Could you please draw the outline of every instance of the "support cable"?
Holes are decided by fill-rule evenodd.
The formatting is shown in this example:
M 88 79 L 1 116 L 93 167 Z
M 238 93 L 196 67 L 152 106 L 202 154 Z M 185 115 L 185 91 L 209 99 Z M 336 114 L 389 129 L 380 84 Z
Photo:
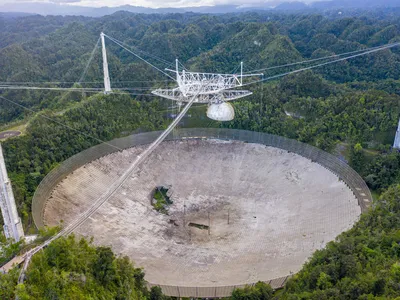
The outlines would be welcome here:
M 234 68 L 231 72 L 233 74 L 234 74 L 238 71 L 241 66 L 240 64 Z
M 100 88 L 69 88 L 49 87 L 38 87 L 24 86 L 4 85 L 0 85 L 0 90 L 4 89 L 15 90 L 47 90 L 64 91 L 68 91 L 87 92 L 94 92 L 98 93 L 104 90 Z
M 178 60 L 178 64 L 181 65 L 182 68 L 186 71 L 188 71 L 188 69 L 179 61 Z
M 143 58 L 132 51 L 130 50 L 121 43 L 113 38 L 107 35 L 104 36 L 106 37 L 127 51 L 132 54 L 136 57 L 152 67 L 170 78 L 175 81 L 175 78 L 174 78 L 154 65 Z
M 389 44 L 373 47 L 362 49 L 344 53 L 338 54 L 336 54 L 329 56 L 318 58 L 307 60 L 292 63 L 281 65 L 257 69 L 251 71 L 245 72 L 245 74 L 250 73 L 261 71 L 265 71 L 280 68 L 292 66 L 300 64 L 304 64 L 318 61 L 337 57 L 363 52 L 371 50 L 380 49 L 382 48 L 385 49 L 389 46 L 395 46 L 399 44 L 397 43 L 393 43 Z
M 57 88 L 37 87 L 15 86 L 1 86 L 0 84 L 0 90 L 40 90 L 61 91 L 67 91 L 78 92 L 93 93 L 97 94 L 98 93 L 102 93 L 104 89 L 98 88 Z M 123 95 L 144 96 L 153 96 L 157 97 L 159 96 L 149 93 L 143 93 L 123 92 L 119 92 L 113 91 L 113 94 L 119 95 Z M 134 89 L 132 90 L 137 90 L 141 91 L 141 89 Z M 125 88 L 119 88 L 122 90 Z M 127 88 L 125 89 L 129 90 L 131 89 Z M 142 89 L 145 91 L 148 89 Z
M 22 82 L 1 82 L 0 80 L 0 85 L 24 84 L 64 84 L 77 83 L 74 81 L 50 81 Z M 114 84 L 119 83 L 146 83 L 150 82 L 159 83 L 165 83 L 165 81 L 171 81 L 170 79 L 167 79 L 163 80 L 153 80 L 123 81 L 112 81 L 110 82 Z M 93 83 L 103 84 L 103 81 L 80 81 L 81 84 L 86 83 L 95 84 Z M 173 63 L 169 64 L 172 65 L 172 64 Z
M 274 69 L 297 65 L 300 64 L 304 64 L 322 60 L 338 57 L 351 54 L 362 52 L 366 52 L 370 50 L 381 49 L 385 49 L 390 46 L 397 46 L 399 43 L 391 43 L 393 44 L 388 44 L 380 46 L 363 49 L 334 55 L 308 60 L 301 61 L 287 64 L 258 69 L 251 71 L 244 72 L 245 75 L 252 72 L 269 70 Z M 0 82 L 0 85 L 28 84 L 39 84 L 37 83 L 44 84 L 65 84 L 76 83 L 69 81 L 52 81 L 22 82 Z M 124 83 L 141 83 L 145 82 L 164 83 L 166 80 L 143 80 L 141 81 L 118 81 L 112 82 L 113 84 Z M 78 80 L 80 84 L 86 83 L 91 84 L 96 83 L 100 84 L 104 82 L 100 81 L 86 81 Z M 236 67 L 232 73 L 236 72 L 239 67 Z M 169 66 L 174 63 L 166 62 Z M 171 81 L 177 81 L 173 78 L 171 78 Z M 120 41 L 115 40 L 119 43 Z
M 107 145 L 119 150 L 124 150 L 120 148 L 105 141 L 85 133 L 65 124 L 47 116 L 42 114 L 39 114 L 40 117 L 50 121 L 68 129 L 78 133 L 95 140 L 101 143 L 107 144 Z M 18 103 L 12 100 L 6 98 L 0 95 L 0 99 L 2 99 L 17 106 L 26 110 L 34 113 L 37 114 L 38 112 L 32 109 Z
M 371 50 L 361 53 L 346 57 L 327 62 L 299 69 L 293 71 L 287 72 L 272 76 L 259 80 L 247 83 L 242 85 L 243 86 L 247 86 L 256 83 L 267 81 L 278 78 L 308 70 L 327 65 L 346 60 L 362 56 L 368 54 L 374 53 L 379 51 L 395 47 L 400 45 L 400 42 L 392 44 L 380 48 Z
M 204 87 L 202 85 L 197 92 L 189 101 L 177 117 L 159 137 L 149 145 L 147 149 L 139 155 L 137 156 L 135 160 L 125 172 L 113 182 L 109 189 L 87 210 L 65 228 L 41 245 L 36 247 L 25 254 L 25 260 L 18 279 L 18 283 L 23 283 L 25 277 L 25 273 L 27 269 L 32 256 L 41 250 L 52 242 L 60 237 L 65 236 L 71 233 L 80 226 L 102 206 L 108 200 L 112 197 L 118 188 L 122 186 L 135 170 L 137 166 L 143 162 L 154 150 L 168 135 L 180 121 L 192 105 Z
M 374 48 L 368 51 L 364 51 L 364 52 L 342 58 L 330 61 L 315 65 L 291 71 L 268 77 L 255 81 L 241 85 L 242 86 L 247 86 L 255 83 L 267 81 L 278 78 L 283 77 L 287 75 L 293 74 L 323 66 L 350 59 L 354 58 L 368 54 L 374 53 L 379 51 L 395 47 L 400 45 L 400 42 L 396 43 L 385 45 L 378 48 Z M 103 89 L 97 88 L 85 88 L 87 89 L 79 88 L 52 88 L 30 87 L 24 87 L 14 86 L 0 86 L 0 90 L 3 89 L 21 89 L 44 90 L 61 90 L 80 91 L 95 92 L 99 92 Z M 156 67 L 152 65 L 155 68 L 170 78 L 175 81 L 175 79 L 170 76 Z M 139 57 L 128 49 L 122 46 L 124 48 L 136 56 Z M 151 64 L 144 60 L 146 63 Z
M 137 48 L 132 46 L 128 45 L 125 43 L 114 38 L 117 41 L 123 45 L 127 47 L 135 49 L 135 51 L 139 52 L 143 54 L 160 62 L 164 64 L 169 65 L 171 64 L 171 62 L 163 59 L 154 55 Z
M 172 62 L 170 62 L 166 60 L 156 56 L 157 55 L 151 54 L 149 53 L 136 47 L 129 45 L 115 38 L 113 38 L 113 39 L 126 47 L 135 49 L 136 52 L 140 52 L 140 53 L 144 54 L 144 55 L 154 59 L 164 64 L 168 65 Z M 103 34 L 106 30 L 103 29 Z
M 91 53 L 91 55 L 87 64 L 86 65 L 82 75 L 81 76 L 78 82 L 78 84 L 82 84 L 81 83 L 86 75 L 90 65 L 94 57 L 95 52 L 97 49 L 99 45 L 101 38 L 99 38 L 96 43 L 94 48 Z

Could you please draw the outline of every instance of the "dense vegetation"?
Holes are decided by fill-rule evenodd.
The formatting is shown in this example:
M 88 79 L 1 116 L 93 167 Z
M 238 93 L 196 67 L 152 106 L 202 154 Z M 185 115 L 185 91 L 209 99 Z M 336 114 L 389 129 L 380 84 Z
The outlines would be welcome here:
M 0 299 L 14 299 L 15 294 L 22 300 L 37 299 L 136 299 L 162 299 L 158 289 L 147 290 L 145 283 L 143 270 L 134 267 L 127 257 L 116 257 L 109 247 L 95 247 L 89 242 L 83 239 L 78 240 L 72 235 L 66 238 L 61 238 L 51 244 L 43 251 L 34 256 L 26 274 L 25 284 L 20 284 L 14 289 L 18 276 L 17 269 L 6 275 L 0 275 Z
M 172 63 L 177 56 L 188 68 L 209 71 L 232 72 L 241 61 L 245 61 L 245 71 L 287 63 L 309 58 L 314 58 L 351 51 L 398 41 L 400 17 L 394 13 L 376 17 L 339 17 L 329 18 L 318 15 L 284 15 L 267 13 L 214 16 L 191 14 L 153 15 L 139 15 L 122 12 L 98 19 L 70 17 L 24 17 L 12 22 L 0 18 L 0 22 L 7 24 L 7 29 L 0 36 L 0 81 L 19 82 L 60 81 L 65 83 L 61 86 L 69 86 L 80 80 L 93 47 L 98 39 L 99 32 L 103 31 L 137 49 L 141 49 Z M 315 70 L 327 79 L 342 83 L 354 82 L 354 88 L 372 87 L 359 81 L 378 82 L 388 79 L 398 80 L 400 73 L 399 49 L 395 48 L 375 54 L 357 58 L 349 62 L 344 62 Z M 137 88 L 148 88 L 155 83 L 145 81 L 164 80 L 168 78 L 156 72 L 108 40 L 110 72 L 114 87 L 125 86 L 121 81 L 137 81 L 129 86 Z M 14 91 L 5 93 L 29 107 L 43 108 L 56 105 L 63 100 L 59 93 L 38 91 Z M 98 87 L 99 84 L 86 82 L 101 81 L 101 52 L 97 51 L 82 84 L 87 87 Z M 3 104 L 3 109 L 0 113 L 0 124 L 21 118 L 25 115 L 23 109 Z M 138 52 L 161 68 L 168 67 L 142 52 Z M 291 68 L 266 71 L 266 77 Z M 397 84 L 391 81 L 386 83 L 388 89 Z
M 380 148 L 378 146 L 392 143 L 400 109 L 400 96 L 377 90 L 357 91 L 348 88 L 347 86 L 327 83 L 318 76 L 307 73 L 299 75 L 286 77 L 277 85 L 270 85 L 258 88 L 253 97 L 236 103 L 236 117 L 232 122 L 223 124 L 224 126 L 262 131 L 282 135 L 315 145 L 325 150 L 332 150 L 338 141 L 350 143 L 362 143 L 367 147 Z M 311 91 L 303 89 L 310 89 L 314 87 Z
M 356 226 L 313 256 L 300 273 L 290 280 L 284 290 L 273 295 L 268 286 L 262 284 L 236 291 L 232 297 L 236 299 L 353 299 L 394 298 L 399 296 L 399 246 L 400 154 L 390 148 L 400 113 L 400 48 L 393 48 L 375 54 L 286 77 L 280 80 L 248 87 L 255 93 L 250 97 L 234 103 L 236 116 L 233 121 L 225 123 L 207 122 L 197 109 L 191 111 L 193 125 L 229 127 L 267 132 L 294 138 L 332 152 L 345 159 L 362 175 L 373 191 L 382 195 L 370 212 L 364 215 Z M 171 62 L 178 56 L 188 69 L 207 71 L 232 72 L 243 60 L 247 70 L 321 57 L 400 41 L 400 15 L 395 11 L 383 15 L 369 14 L 353 17 L 310 15 L 289 15 L 254 13 L 214 16 L 191 14 L 153 15 L 136 15 L 123 12 L 101 18 L 23 17 L 7 23 L 7 29 L 0 34 L 0 82 L 53 81 L 42 86 L 71 86 L 80 80 L 100 31 Z M 0 98 L 0 124 L 5 128 L 22 125 L 27 126 L 22 136 L 2 143 L 19 210 L 26 228 L 31 226 L 30 209 L 32 195 L 42 178 L 53 168 L 68 157 L 100 142 L 141 130 L 162 129 L 165 125 L 165 107 L 170 104 L 147 96 L 106 95 L 71 92 L 0 90 L 1 95 L 32 110 L 28 110 Z M 121 259 L 116 259 L 108 249 L 97 250 L 84 241 L 76 242 L 69 238 L 60 241 L 33 260 L 39 274 L 31 268 L 26 286 L 17 287 L 20 298 L 34 296 L 51 299 L 53 294 L 66 299 L 74 289 L 80 297 L 125 299 L 127 290 L 120 288 L 122 284 L 132 288 L 133 298 L 150 297 L 140 283 L 129 281 L 123 274 L 143 274 Z M 143 93 L 156 86 L 169 85 L 162 76 L 114 45 L 109 44 L 110 71 L 114 87 L 135 87 L 134 93 Z M 97 88 L 101 79 L 100 54 L 97 50 L 80 86 Z M 102 254 L 113 266 L 113 278 L 103 284 L 94 272 L 96 262 Z M 287 67 L 265 71 L 265 77 L 294 69 Z M 89 256 L 89 262 L 81 265 L 79 251 Z M 16 275 L 12 272 L 0 282 L 12 283 Z M 156 289 L 152 297 L 162 297 Z M 4 291 L 13 294 L 14 288 L 10 287 Z M 168 66 L 152 60 L 161 68 Z M 50 286 L 48 295 L 43 286 Z M 16 251 L 11 247 L 8 257 Z M 93 294 L 100 284 L 99 294 Z M 82 279 L 89 285 L 82 285 Z
M 168 209 L 171 204 L 173 204 L 173 202 L 168 195 L 168 190 L 170 190 L 166 187 L 160 186 L 162 187 L 157 187 L 154 191 L 152 202 L 152 204 L 155 210 L 161 213 L 169 215 L 168 214 Z

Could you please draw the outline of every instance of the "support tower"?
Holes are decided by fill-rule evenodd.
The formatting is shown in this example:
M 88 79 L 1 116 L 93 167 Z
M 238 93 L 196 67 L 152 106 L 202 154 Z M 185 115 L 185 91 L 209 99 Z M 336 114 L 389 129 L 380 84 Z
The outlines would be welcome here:
M 104 82 L 104 93 L 107 94 L 112 93 L 110 80 L 109 74 L 107 56 L 105 44 L 105 36 L 103 32 L 102 32 L 100 36 L 101 37 L 102 51 L 103 64 Z
M 395 139 L 393 144 L 393 148 L 398 149 L 400 149 L 400 118 L 399 120 L 398 127 L 396 132 Z
M 18 242 L 24 235 L 21 219 L 19 218 L 13 193 L 11 183 L 8 177 L 3 154 L 1 144 L 0 145 L 0 206 L 4 222 L 4 231 L 6 238 L 11 238 Z

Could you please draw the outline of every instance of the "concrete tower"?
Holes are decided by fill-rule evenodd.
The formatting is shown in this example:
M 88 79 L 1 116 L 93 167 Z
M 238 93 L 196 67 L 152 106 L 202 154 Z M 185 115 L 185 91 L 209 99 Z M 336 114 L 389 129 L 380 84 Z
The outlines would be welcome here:
M 4 222 L 4 232 L 6 237 L 13 239 L 18 242 L 22 238 L 24 237 L 24 234 L 22 226 L 21 219 L 19 218 L 13 193 L 11 183 L 8 177 L 3 154 L 1 144 L 0 145 L 0 206 Z
M 101 37 L 102 51 L 103 62 L 104 88 L 105 88 L 104 93 L 107 94 L 112 93 L 110 80 L 109 74 L 107 56 L 105 42 L 105 36 L 103 32 L 102 32 L 100 36 Z
M 400 121 L 399 119 L 398 127 L 396 132 L 395 139 L 393 144 L 393 148 L 400 149 Z

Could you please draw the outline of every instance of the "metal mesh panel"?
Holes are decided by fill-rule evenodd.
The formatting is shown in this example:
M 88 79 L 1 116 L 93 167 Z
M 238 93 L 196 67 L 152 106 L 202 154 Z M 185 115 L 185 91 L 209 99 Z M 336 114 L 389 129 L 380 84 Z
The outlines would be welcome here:
M 219 297 L 217 298 L 223 297 L 227 297 L 231 295 L 235 287 L 233 286 L 224 286 L 220 287 L 216 287 L 215 290 L 215 296 L 213 297 Z
M 198 287 L 178 287 L 179 293 L 181 298 L 182 297 L 197 297 L 197 291 Z
M 198 287 L 197 290 L 197 297 L 200 298 L 207 298 L 211 295 L 215 295 L 216 288 L 214 287 Z
M 170 296 L 179 298 L 181 297 L 179 289 L 179 287 L 175 286 L 170 286 L 160 285 L 160 287 L 162 290 L 163 294 Z
M 283 277 L 271 280 L 269 284 L 270 284 L 273 289 L 277 289 L 283 287 L 285 282 L 286 282 L 289 277 L 290 276 L 287 276 Z
M 165 140 L 173 140 L 185 138 L 215 138 L 237 140 L 252 143 L 259 143 L 296 153 L 317 163 L 337 175 L 352 191 L 358 201 L 362 212 L 365 212 L 372 203 L 372 197 L 370 191 L 362 178 L 351 168 L 347 164 L 336 157 L 313 146 L 279 136 L 264 133 L 241 130 L 214 128 L 187 128 L 174 130 Z M 119 150 L 106 144 L 100 144 L 79 153 L 66 160 L 53 170 L 42 180 L 35 193 L 32 202 L 32 213 L 35 224 L 39 228 L 43 227 L 43 212 L 47 201 L 56 185 L 62 181 L 67 175 L 82 166 L 101 157 L 112 153 Z M 183 287 L 159 285 L 165 295 L 177 297 L 191 297 L 214 298 L 230 296 L 233 290 L 242 286 L 204 287 Z M 125 149 L 140 145 L 149 144 L 157 138 L 162 132 L 158 131 L 131 135 L 127 137 L 116 139 L 109 143 L 119 148 Z M 274 289 L 281 288 L 290 276 L 286 276 L 268 281 Z M 155 285 L 149 283 L 149 287 Z

